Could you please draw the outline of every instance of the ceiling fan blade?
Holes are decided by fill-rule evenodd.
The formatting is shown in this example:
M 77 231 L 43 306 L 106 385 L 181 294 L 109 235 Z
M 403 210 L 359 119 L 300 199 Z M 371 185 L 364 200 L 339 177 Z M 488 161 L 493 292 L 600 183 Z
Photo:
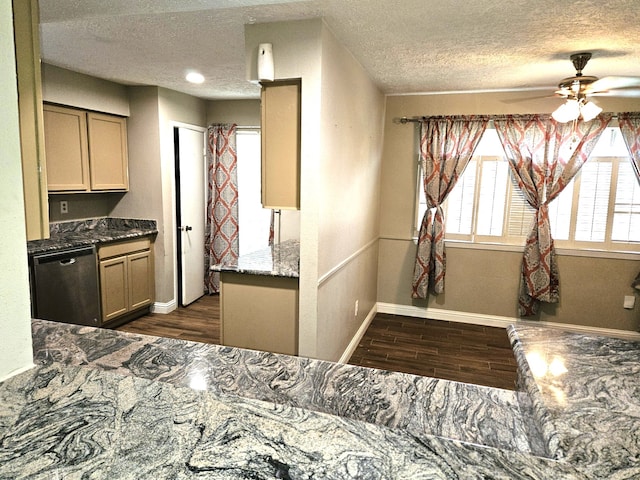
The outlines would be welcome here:
M 640 77 L 618 76 L 608 76 L 597 80 L 588 86 L 587 90 L 590 92 L 602 92 L 619 89 L 623 89 L 631 87 L 640 87 Z
M 558 98 L 558 95 L 552 94 L 551 95 L 547 94 L 546 95 L 530 96 L 511 99 L 501 99 L 502 103 L 510 104 L 513 103 L 517 103 L 548 98 Z
M 588 96 L 591 97 L 599 96 L 606 97 L 604 96 L 611 97 L 628 97 L 635 98 L 640 97 L 640 88 L 628 88 L 624 89 L 618 89 L 607 91 L 589 93 Z

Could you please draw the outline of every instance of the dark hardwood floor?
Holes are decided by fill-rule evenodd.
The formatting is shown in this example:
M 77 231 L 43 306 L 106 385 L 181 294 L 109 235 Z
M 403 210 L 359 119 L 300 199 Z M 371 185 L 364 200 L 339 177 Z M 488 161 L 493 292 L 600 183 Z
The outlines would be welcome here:
M 193 341 L 212 344 L 220 344 L 220 306 L 219 295 L 205 295 L 185 308 L 180 307 L 168 314 L 160 314 L 152 313 L 134 320 L 116 328 L 116 330 L 162 337 Z
M 423 319 L 384 314 L 377 314 L 350 359 L 350 364 L 396 371 L 506 389 L 515 389 L 516 373 L 516 364 L 505 329 L 452 322 Z M 116 328 L 122 331 L 215 344 L 220 344 L 220 304 L 218 295 L 204 297 L 185 308 L 179 308 L 168 314 L 150 314 Z
M 517 376 L 517 367 L 511 346 L 505 329 L 501 328 L 392 315 L 378 313 L 375 317 L 350 359 L 349 363 L 357 365 L 390 370 L 506 389 L 514 390 Z

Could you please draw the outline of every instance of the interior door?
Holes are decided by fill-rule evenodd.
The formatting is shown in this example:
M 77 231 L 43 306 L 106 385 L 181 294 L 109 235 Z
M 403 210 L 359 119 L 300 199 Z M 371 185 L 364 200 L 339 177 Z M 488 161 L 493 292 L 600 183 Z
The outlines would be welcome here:
M 204 233 L 206 222 L 206 196 L 205 184 L 206 180 L 205 135 L 203 130 L 180 127 L 175 127 L 174 134 L 176 145 L 176 172 L 178 243 L 178 266 L 179 286 L 178 291 L 179 301 L 182 306 L 186 306 L 204 295 Z

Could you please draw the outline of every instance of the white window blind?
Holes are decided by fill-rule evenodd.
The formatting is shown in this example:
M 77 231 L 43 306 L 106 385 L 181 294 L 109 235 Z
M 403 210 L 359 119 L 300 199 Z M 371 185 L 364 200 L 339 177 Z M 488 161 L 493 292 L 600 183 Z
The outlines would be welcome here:
M 501 158 L 497 157 L 491 158 L 483 158 L 481 165 L 480 187 L 478 199 L 478 218 L 476 232 L 479 235 L 484 235 L 501 236 L 503 229 L 504 214 L 508 183 L 508 163 Z
M 574 190 L 574 180 L 572 180 L 553 201 L 549 202 L 549 215 L 552 235 L 555 240 L 570 240 L 572 209 Z
M 603 161 L 587 161 L 580 170 L 580 186 L 575 237 L 576 241 L 597 242 L 604 242 L 606 238 L 607 217 L 609 204 L 609 196 L 611 184 L 612 163 Z
M 472 159 L 467 166 L 464 172 L 447 198 L 446 203 L 446 215 L 445 220 L 446 232 L 451 234 L 466 235 L 470 235 L 472 231 L 474 205 L 475 197 L 476 170 L 478 162 Z
M 509 204 L 507 228 L 507 236 L 516 238 L 521 237 L 526 237 L 532 229 L 532 224 L 535 214 L 534 208 L 530 206 L 519 187 L 513 182 Z
M 640 187 L 633 171 L 630 161 L 619 162 L 618 176 L 616 187 L 616 195 L 614 207 L 611 241 L 636 242 L 640 241 Z

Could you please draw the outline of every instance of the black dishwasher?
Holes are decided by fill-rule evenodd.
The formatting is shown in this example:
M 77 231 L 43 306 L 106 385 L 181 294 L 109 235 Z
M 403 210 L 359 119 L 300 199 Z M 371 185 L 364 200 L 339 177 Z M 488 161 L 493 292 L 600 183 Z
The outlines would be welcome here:
M 100 326 L 100 299 L 97 260 L 94 246 L 62 250 L 51 253 L 33 255 L 32 285 L 34 300 L 34 313 L 35 318 L 89 326 Z

